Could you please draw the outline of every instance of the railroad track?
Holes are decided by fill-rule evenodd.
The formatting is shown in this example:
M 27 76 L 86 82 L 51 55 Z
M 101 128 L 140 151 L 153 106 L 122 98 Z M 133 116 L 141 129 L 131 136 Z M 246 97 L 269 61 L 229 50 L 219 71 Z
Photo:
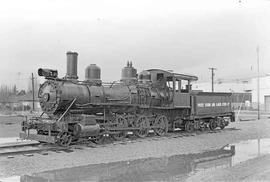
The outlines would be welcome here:
M 35 143 L 18 143 L 14 144 L 10 143 L 6 145 L 1 145 L 0 148 L 0 157 L 5 156 L 9 157 L 7 158 L 12 158 L 16 155 L 19 155 L 32 156 L 33 153 L 41 153 L 45 151 L 54 151 L 63 150 L 63 148 L 55 145 L 45 144 L 41 144 L 37 142 Z
M 139 138 L 132 136 L 134 135 L 129 135 L 128 137 L 123 140 L 119 141 L 116 141 L 112 139 L 109 137 L 106 138 L 104 143 L 102 144 L 97 144 L 93 142 L 89 141 L 85 141 L 87 142 L 81 144 L 81 146 L 84 146 L 96 148 L 104 147 L 112 145 L 125 145 L 129 143 L 137 143 L 145 141 L 157 141 L 170 139 L 177 138 L 189 137 L 198 135 L 203 134 L 211 134 L 223 132 L 229 130 L 234 130 L 234 128 L 227 128 L 222 130 L 218 130 L 210 131 L 212 130 L 206 131 L 199 131 L 191 133 L 189 133 L 185 131 L 180 131 L 168 133 L 164 136 L 157 136 L 153 134 L 155 133 L 150 133 L 150 135 L 148 137 L 144 138 Z
M 113 140 L 111 137 L 105 137 L 104 143 L 100 144 L 97 144 L 92 141 L 87 140 L 83 141 L 81 141 L 78 143 L 65 148 L 66 147 L 61 147 L 55 144 L 41 144 L 37 142 L 33 143 L 19 143 L 15 145 L 10 144 L 8 145 L 4 145 L 0 146 L 0 157 L 5 156 L 9 158 L 12 158 L 17 155 L 33 156 L 35 153 L 44 155 L 48 155 L 48 152 L 57 152 L 55 153 L 64 152 L 72 152 L 75 150 L 79 149 L 81 150 L 86 147 L 87 149 L 88 147 L 95 148 L 99 148 L 111 146 L 116 145 L 126 145 L 130 143 L 137 143 L 145 141 L 157 141 L 170 139 L 177 138 L 189 137 L 198 135 L 203 134 L 211 134 L 216 133 L 223 132 L 227 130 L 235 130 L 232 128 L 226 128 L 228 129 L 220 130 L 209 131 L 189 133 L 187 132 L 181 131 L 169 133 L 167 135 L 163 136 L 157 136 L 152 133 L 147 137 L 145 138 L 137 138 L 132 135 L 130 135 L 126 138 L 124 140 L 118 141 Z

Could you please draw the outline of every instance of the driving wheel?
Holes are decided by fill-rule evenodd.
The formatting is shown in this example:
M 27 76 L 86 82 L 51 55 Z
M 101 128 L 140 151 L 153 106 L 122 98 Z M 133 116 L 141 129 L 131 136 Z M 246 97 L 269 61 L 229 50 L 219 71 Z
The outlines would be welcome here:
M 155 128 L 154 127 L 154 131 L 157 135 L 161 136 L 165 135 L 168 131 L 168 120 L 166 116 L 162 115 L 160 116 L 158 116 L 155 120 L 153 125 Z
M 117 115 L 113 123 L 115 124 L 115 127 L 119 129 L 126 128 L 128 127 L 128 123 L 126 119 L 123 116 Z M 127 135 L 127 131 L 120 130 L 119 133 L 115 134 L 112 135 L 112 137 L 116 140 L 120 140 L 124 139 Z M 117 129 L 116 130 L 117 132 Z
M 135 131 L 135 135 L 141 138 L 143 138 L 147 136 L 149 132 L 150 125 L 149 120 L 147 117 L 142 115 L 143 116 L 139 116 L 135 123 L 135 127 L 140 129 L 137 131 Z

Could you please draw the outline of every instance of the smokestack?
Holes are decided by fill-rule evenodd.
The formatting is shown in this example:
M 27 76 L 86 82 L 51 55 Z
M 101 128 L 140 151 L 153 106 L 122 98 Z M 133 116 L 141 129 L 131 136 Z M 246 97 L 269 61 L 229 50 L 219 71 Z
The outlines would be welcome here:
M 78 53 L 76 52 L 72 52 L 70 51 L 66 53 L 67 57 L 67 69 L 66 78 L 69 79 L 78 79 L 77 72 L 77 61 Z

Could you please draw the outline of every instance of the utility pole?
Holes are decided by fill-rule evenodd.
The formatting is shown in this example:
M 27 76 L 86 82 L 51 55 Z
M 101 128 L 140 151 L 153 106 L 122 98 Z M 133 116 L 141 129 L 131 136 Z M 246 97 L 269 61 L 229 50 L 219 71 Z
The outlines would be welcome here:
M 32 105 L 33 103 L 32 109 L 34 112 L 35 108 L 35 102 L 34 104 L 35 100 L 34 85 L 34 76 L 32 72 L 32 78 L 31 76 L 32 84 L 32 95 L 33 99 L 32 97 L 33 100 Z
M 260 118 L 260 79 L 259 75 L 260 77 L 259 71 L 260 73 L 259 66 L 259 47 L 258 45 L 256 50 L 257 52 L 257 102 L 258 106 L 257 104 L 258 110 L 258 121 Z
M 212 68 L 214 67 L 208 69 L 212 70 L 211 71 L 212 85 L 212 92 L 214 92 L 214 70 L 217 70 L 217 68 Z

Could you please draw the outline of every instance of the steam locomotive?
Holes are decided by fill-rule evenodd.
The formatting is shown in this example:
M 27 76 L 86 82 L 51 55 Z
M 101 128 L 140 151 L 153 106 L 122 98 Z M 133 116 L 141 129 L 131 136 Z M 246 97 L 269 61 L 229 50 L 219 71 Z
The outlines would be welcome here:
M 41 108 L 43 112 L 40 116 L 30 118 L 22 122 L 20 138 L 33 140 L 50 143 L 57 143 L 62 146 L 68 146 L 72 143 L 82 139 L 91 140 L 97 143 L 101 142 L 105 136 L 109 136 L 117 140 L 121 140 L 126 137 L 130 133 L 139 137 L 146 137 L 150 131 L 160 136 L 164 135 L 169 131 L 173 131 L 179 129 L 189 132 L 196 130 L 204 130 L 209 128 L 213 130 L 218 127 L 222 129 L 229 124 L 230 121 L 234 121 L 234 113 L 231 108 L 231 93 L 213 93 L 191 90 L 191 82 L 199 79 L 195 76 L 175 73 L 159 69 L 153 69 L 145 70 L 138 74 L 130 61 L 122 70 L 122 79 L 118 82 L 106 83 L 102 82 L 100 78 L 101 72 L 100 68 L 94 64 L 89 65 L 85 70 L 85 81 L 79 81 L 77 74 L 77 63 L 78 53 L 74 52 L 67 52 L 67 72 L 65 77 L 59 79 L 57 70 L 47 69 L 38 69 L 38 75 L 46 78 L 46 81 L 40 86 L 38 96 Z

